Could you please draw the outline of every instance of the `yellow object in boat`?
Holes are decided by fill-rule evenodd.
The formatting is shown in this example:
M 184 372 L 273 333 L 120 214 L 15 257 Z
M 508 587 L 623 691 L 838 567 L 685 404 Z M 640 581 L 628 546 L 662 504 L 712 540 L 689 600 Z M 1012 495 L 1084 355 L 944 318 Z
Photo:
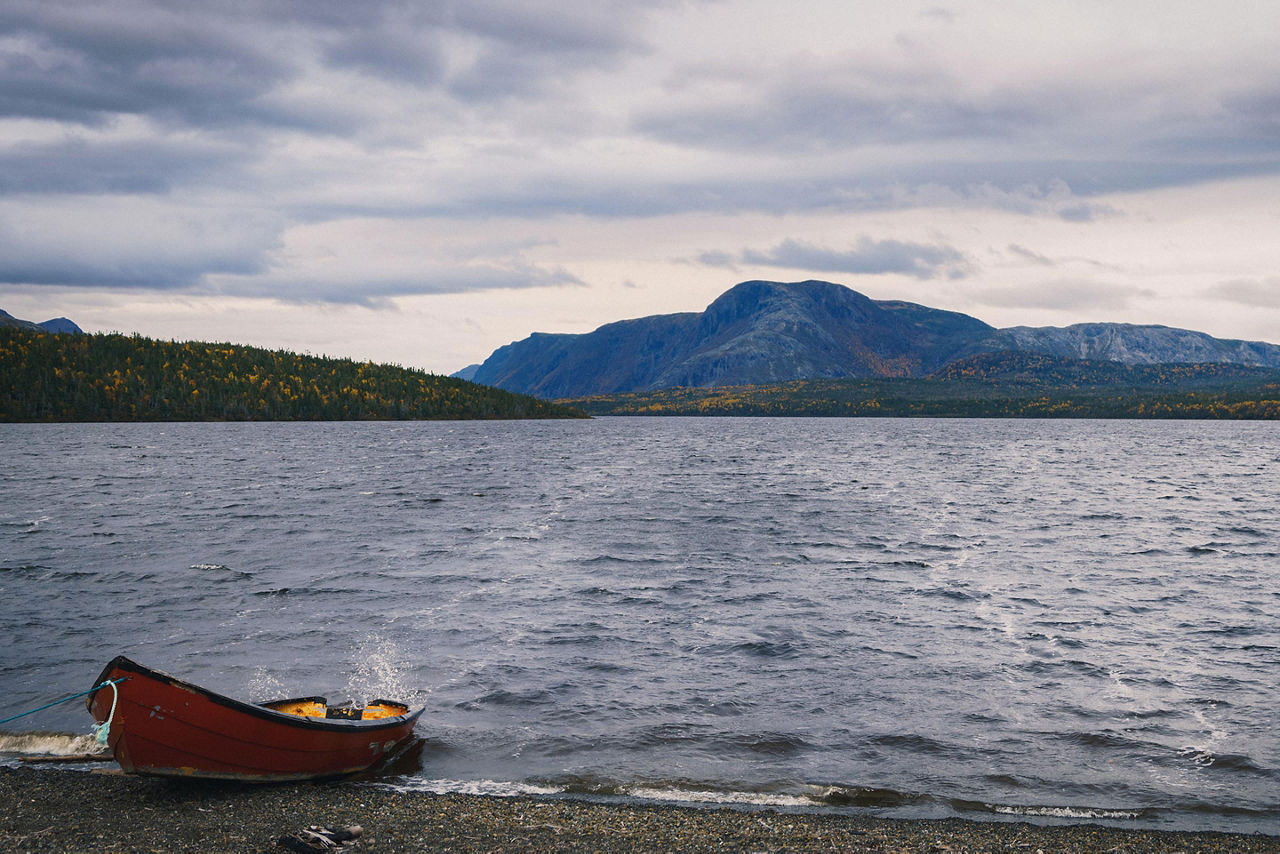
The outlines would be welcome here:
M 261 704 L 266 708 L 287 714 L 303 717 L 348 720 L 371 720 L 394 717 L 408 713 L 408 706 L 397 702 L 379 699 L 374 701 L 363 707 L 349 705 L 329 706 L 325 697 L 308 697 L 273 701 Z

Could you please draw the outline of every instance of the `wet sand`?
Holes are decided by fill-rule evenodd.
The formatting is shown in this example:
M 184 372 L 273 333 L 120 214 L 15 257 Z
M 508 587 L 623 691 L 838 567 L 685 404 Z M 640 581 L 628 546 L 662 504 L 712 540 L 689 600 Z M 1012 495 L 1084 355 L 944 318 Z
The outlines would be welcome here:
M 353 852 L 527 852 L 532 851 L 671 852 L 976 852 L 980 851 L 1041 852 L 1280 852 L 1280 836 L 1124 829 L 1085 824 L 1048 827 L 1023 823 L 907 820 L 743 810 L 606 804 L 553 798 L 508 798 L 399 792 L 357 783 L 251 786 L 163 780 L 54 769 L 0 768 L 0 851 L 107 852 L 283 852 L 274 840 L 310 825 L 362 825 L 365 833 Z

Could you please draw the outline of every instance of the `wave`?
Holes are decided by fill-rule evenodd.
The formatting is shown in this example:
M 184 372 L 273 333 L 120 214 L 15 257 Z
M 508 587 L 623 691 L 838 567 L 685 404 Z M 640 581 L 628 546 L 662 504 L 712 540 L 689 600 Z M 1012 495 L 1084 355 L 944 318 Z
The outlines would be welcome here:
M 622 783 L 589 777 L 569 777 L 533 782 L 526 781 L 468 780 L 409 778 L 377 784 L 397 791 L 482 795 L 502 797 L 549 796 L 583 796 L 595 798 L 616 798 L 649 802 L 691 805 L 719 805 L 775 808 L 780 809 L 810 809 L 825 806 L 875 808 L 900 806 L 923 800 L 922 796 L 882 789 L 828 785 L 805 785 L 797 788 L 753 789 L 722 787 L 713 783 L 687 780 Z
M 815 800 L 804 795 L 762 792 L 704 789 L 689 789 L 670 786 L 652 785 L 623 787 L 622 794 L 641 800 L 668 803 L 734 805 L 742 805 L 776 807 L 811 807 L 815 805 Z
M 0 732 L 0 754 L 12 754 L 18 756 L 71 756 L 76 755 L 106 753 L 105 749 L 97 743 L 93 735 L 38 731 L 27 732 Z
M 938 597 L 962 602 L 973 601 L 978 601 L 991 598 L 991 594 L 984 592 L 973 593 L 953 587 L 934 587 L 932 588 L 916 588 L 913 592 L 926 597 Z
M 1120 821 L 1137 820 L 1151 815 L 1151 811 L 1146 809 L 1125 809 L 1079 806 L 1025 805 L 992 804 L 983 802 L 954 800 L 950 803 L 959 812 L 973 812 L 1022 817 L 1054 818 L 1059 819 Z
M 496 797 L 521 797 L 564 794 L 563 788 L 528 783 L 482 779 L 477 780 L 430 779 L 418 778 L 403 778 L 394 782 L 381 782 L 368 784 L 401 792 L 422 792 L 436 794 L 460 794 Z
M 934 805 L 949 809 L 960 815 L 1100 821 L 1134 821 L 1154 816 L 1155 811 L 1145 808 L 1039 804 L 1005 804 L 959 799 L 949 799 L 884 788 L 838 785 L 807 784 L 755 789 L 724 787 L 711 783 L 683 780 L 621 783 L 591 778 L 569 778 L 533 782 L 517 781 L 408 778 L 369 784 L 398 791 L 502 797 L 576 796 L 695 806 L 761 807 L 786 811 L 828 808 L 880 811 Z
M 913 755 L 963 758 L 972 754 L 982 752 L 981 748 L 971 748 L 958 744 L 949 743 L 918 734 L 884 734 L 867 738 L 868 743 Z

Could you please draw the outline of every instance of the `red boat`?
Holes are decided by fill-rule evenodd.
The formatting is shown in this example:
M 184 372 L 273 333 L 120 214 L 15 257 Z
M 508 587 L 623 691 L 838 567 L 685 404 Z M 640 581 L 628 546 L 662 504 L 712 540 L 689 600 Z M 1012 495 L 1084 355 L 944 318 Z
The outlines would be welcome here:
M 107 728 L 107 744 L 123 770 L 128 773 L 263 782 L 293 781 L 338 777 L 358 773 L 397 754 L 412 741 L 413 726 L 423 710 L 411 713 L 407 705 L 379 699 L 364 707 L 330 706 L 322 696 L 252 704 L 229 698 L 143 666 L 121 655 L 108 663 L 85 704 L 96 721 Z

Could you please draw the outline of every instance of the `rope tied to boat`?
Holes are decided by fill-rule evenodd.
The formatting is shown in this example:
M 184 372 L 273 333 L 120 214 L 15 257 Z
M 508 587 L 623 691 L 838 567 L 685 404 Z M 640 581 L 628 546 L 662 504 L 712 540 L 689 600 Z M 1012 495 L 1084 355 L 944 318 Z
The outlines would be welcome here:
M 33 709 L 0 720 L 1 725 L 9 722 L 53 707 L 87 695 L 109 685 L 116 691 L 115 686 L 130 677 L 121 677 L 113 680 L 107 680 L 87 690 L 55 700 Z M 115 702 L 113 698 L 112 715 L 114 714 Z
M 117 683 L 125 680 L 122 678 L 115 680 L 109 680 L 103 684 L 111 686 L 113 693 L 113 698 L 111 708 L 107 720 L 100 724 L 96 724 L 91 728 L 96 741 L 100 745 L 106 745 L 118 700 L 118 694 Z

